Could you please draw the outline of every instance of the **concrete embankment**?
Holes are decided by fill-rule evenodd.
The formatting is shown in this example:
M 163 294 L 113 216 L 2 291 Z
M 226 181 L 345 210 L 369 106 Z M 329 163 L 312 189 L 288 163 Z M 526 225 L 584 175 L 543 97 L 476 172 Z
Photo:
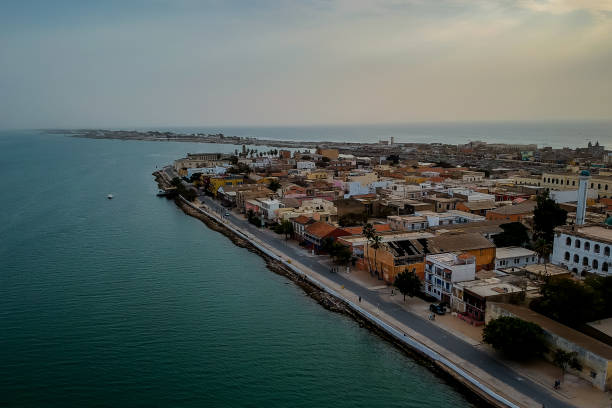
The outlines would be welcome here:
M 266 262 L 267 266 L 271 271 L 286 277 L 302 288 L 304 292 L 328 310 L 347 315 L 353 319 L 361 326 L 370 330 L 400 349 L 409 356 L 444 378 L 459 391 L 474 403 L 480 406 L 507 407 L 517 407 L 520 406 L 504 398 L 456 365 L 425 345 L 380 319 L 298 268 L 294 265 L 273 252 L 247 234 L 224 222 L 214 214 L 198 207 L 179 196 L 173 201 L 187 214 L 200 220 L 210 228 L 225 235 L 235 244 L 261 256 Z M 153 173 L 160 188 L 169 187 L 168 180 L 158 172 Z

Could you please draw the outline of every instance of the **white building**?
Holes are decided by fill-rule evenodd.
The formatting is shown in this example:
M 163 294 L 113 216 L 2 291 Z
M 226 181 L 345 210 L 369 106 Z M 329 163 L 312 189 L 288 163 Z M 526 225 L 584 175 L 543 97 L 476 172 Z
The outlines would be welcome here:
M 534 251 L 520 247 L 501 247 L 503 248 L 496 248 L 495 269 L 513 267 L 520 267 L 537 263 L 538 261 L 538 256 Z
M 309 161 L 298 161 L 296 165 L 298 170 L 308 170 L 313 169 L 316 167 L 315 162 Z
M 461 255 L 453 253 L 445 253 L 443 254 L 427 255 L 425 265 L 425 293 L 441 301 L 451 302 L 453 284 L 457 282 L 475 280 L 476 266 L 475 256 L 465 254 Z
M 188 168 L 187 169 L 187 177 L 191 177 L 192 175 L 196 173 L 200 173 L 206 175 L 222 175 L 226 173 L 227 169 L 227 167 L 219 166 L 215 166 L 213 167 Z
M 271 220 L 276 220 L 276 214 L 281 205 L 280 201 L 276 199 L 266 199 L 258 198 L 257 201 L 262 214 L 266 219 Z
M 455 210 L 450 210 L 446 212 L 420 211 L 415 212 L 415 215 L 427 218 L 428 226 L 432 227 L 444 225 L 448 225 L 461 224 L 487 220 L 484 216 L 477 215 L 466 212 Z
M 409 215 L 403 216 L 387 216 L 387 221 L 389 222 L 391 230 L 402 231 L 416 231 L 426 229 L 429 225 L 426 217 L 421 216 Z
M 553 247 L 553 252 L 551 260 L 553 264 L 564 266 L 576 273 L 588 272 L 606 276 L 612 275 L 612 228 L 604 225 L 588 225 L 584 226 L 565 226 L 556 228 Z

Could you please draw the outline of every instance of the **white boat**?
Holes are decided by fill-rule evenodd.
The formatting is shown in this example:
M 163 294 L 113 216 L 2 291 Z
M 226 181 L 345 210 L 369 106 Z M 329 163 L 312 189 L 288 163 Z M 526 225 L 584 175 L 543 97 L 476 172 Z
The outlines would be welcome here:
M 113 199 L 113 195 L 112 194 L 108 194 L 107 197 L 109 199 Z

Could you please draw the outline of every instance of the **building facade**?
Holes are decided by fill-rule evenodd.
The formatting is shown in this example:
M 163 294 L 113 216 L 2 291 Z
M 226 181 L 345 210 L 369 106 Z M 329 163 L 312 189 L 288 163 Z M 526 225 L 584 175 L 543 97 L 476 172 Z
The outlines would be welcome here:
M 604 225 L 588 225 L 583 227 L 569 226 L 558 227 L 555 231 L 553 247 L 553 253 L 551 258 L 552 264 L 561 265 L 576 273 L 592 273 L 604 276 L 610 276 L 612 273 L 612 228 Z
M 457 282 L 475 280 L 476 266 L 475 257 L 465 254 L 446 253 L 442 254 L 427 255 L 425 259 L 425 283 L 424 287 L 425 293 L 437 299 L 450 305 L 451 301 L 453 284 Z

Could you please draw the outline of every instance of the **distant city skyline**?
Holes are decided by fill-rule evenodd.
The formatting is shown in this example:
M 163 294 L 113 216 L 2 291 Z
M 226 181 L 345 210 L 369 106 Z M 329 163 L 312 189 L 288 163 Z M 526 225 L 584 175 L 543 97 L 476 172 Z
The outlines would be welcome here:
M 603 0 L 445 0 L 434 2 L 419 0 L 201 1 L 152 0 L 83 2 L 63 0 L 53 2 L 8 0 L 0 4 L 0 128 L 103 127 L 232 125 L 247 126 L 479 121 L 612 120 L 612 2 Z

